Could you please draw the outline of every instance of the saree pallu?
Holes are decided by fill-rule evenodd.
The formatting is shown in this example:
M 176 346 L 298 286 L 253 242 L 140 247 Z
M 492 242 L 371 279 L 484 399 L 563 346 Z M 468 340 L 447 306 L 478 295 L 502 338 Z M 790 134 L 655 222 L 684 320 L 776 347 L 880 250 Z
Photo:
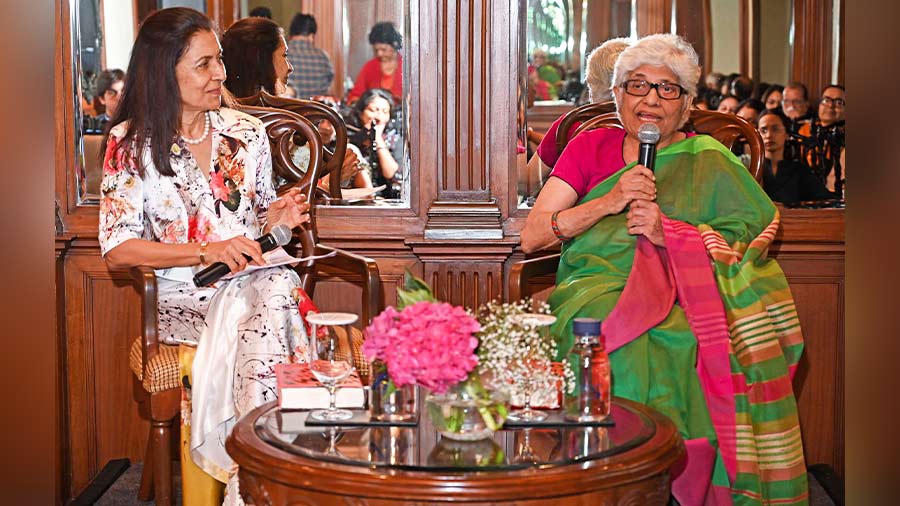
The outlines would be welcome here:
M 572 346 L 571 320 L 576 317 L 601 318 L 611 353 L 614 395 L 647 404 L 671 418 L 686 441 L 688 461 L 674 471 L 673 494 L 681 504 L 806 505 L 808 493 L 796 404 L 790 381 L 804 346 L 791 294 L 780 267 L 765 255 L 779 224 L 777 210 L 736 157 L 709 136 L 694 136 L 659 150 L 655 171 L 659 205 L 663 214 L 666 248 L 657 248 L 644 238 L 627 234 L 626 212 L 606 217 L 563 247 L 555 288 L 548 301 L 558 319 L 553 334 L 560 337 L 560 359 Z M 601 197 L 612 189 L 629 164 L 592 189 L 580 203 Z

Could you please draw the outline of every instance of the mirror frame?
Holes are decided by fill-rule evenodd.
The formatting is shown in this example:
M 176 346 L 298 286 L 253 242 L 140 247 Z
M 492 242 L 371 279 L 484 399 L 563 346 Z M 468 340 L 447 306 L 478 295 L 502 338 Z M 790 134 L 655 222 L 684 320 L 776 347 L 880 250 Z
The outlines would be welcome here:
M 422 143 L 416 130 L 420 124 L 422 101 L 420 97 L 421 59 L 432 60 L 437 32 L 431 26 L 436 18 L 433 6 L 420 7 L 419 2 L 404 1 L 405 17 L 404 28 L 404 79 L 408 84 L 403 106 L 405 110 L 404 122 L 407 134 L 409 201 L 407 207 L 321 206 L 317 218 L 326 238 L 329 230 L 347 230 L 347 220 L 359 221 L 373 214 L 371 209 L 379 209 L 375 214 L 380 222 L 380 236 L 393 237 L 421 233 L 425 219 L 419 216 L 420 210 L 427 209 L 433 198 L 434 180 L 420 169 Z M 79 81 L 75 78 L 80 65 L 76 65 L 77 25 L 77 0 L 56 0 L 55 39 L 55 50 L 59 64 L 55 66 L 54 73 L 56 91 L 54 97 L 57 112 L 55 138 L 55 189 L 57 208 L 58 235 L 75 237 L 84 236 L 96 237 L 97 232 L 99 201 L 80 200 L 76 170 L 79 156 L 80 126 L 73 123 L 80 110 Z M 209 16 L 219 25 L 236 17 L 237 5 L 228 6 L 229 0 L 207 0 Z M 422 41 L 419 37 L 426 37 L 429 41 Z

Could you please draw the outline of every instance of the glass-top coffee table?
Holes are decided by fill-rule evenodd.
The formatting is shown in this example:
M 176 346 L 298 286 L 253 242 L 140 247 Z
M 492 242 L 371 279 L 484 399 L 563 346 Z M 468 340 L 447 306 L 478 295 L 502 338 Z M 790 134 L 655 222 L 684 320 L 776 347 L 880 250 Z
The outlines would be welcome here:
M 640 504 L 666 504 L 669 496 L 669 469 L 685 450 L 672 422 L 649 407 L 622 399 L 614 399 L 612 409 L 613 427 L 540 427 L 500 430 L 490 439 L 477 442 L 458 442 L 443 438 L 434 430 L 424 411 L 416 427 L 384 426 L 348 427 L 306 426 L 306 411 L 281 412 L 273 402 L 255 410 L 238 423 L 225 446 L 240 468 L 241 493 L 249 504 L 369 505 L 422 504 L 465 501 L 469 504 L 570 504 L 576 499 L 584 504 Z

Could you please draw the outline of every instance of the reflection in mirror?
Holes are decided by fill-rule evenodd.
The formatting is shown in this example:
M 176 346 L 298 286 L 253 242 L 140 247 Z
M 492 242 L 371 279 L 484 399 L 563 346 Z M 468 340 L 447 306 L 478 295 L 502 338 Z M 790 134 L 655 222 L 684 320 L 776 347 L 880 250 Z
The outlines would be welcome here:
M 248 16 L 253 9 L 268 8 L 273 20 L 284 28 L 289 60 L 293 69 L 288 78 L 284 96 L 317 100 L 328 104 L 341 114 L 348 128 L 348 145 L 341 186 L 342 200 L 329 201 L 330 205 L 389 207 L 408 207 L 410 199 L 408 114 L 408 79 L 403 60 L 408 35 L 407 0 L 349 0 L 309 4 L 302 14 L 296 2 L 268 0 L 248 0 L 241 5 L 241 16 Z M 325 121 L 319 124 L 320 131 L 333 131 Z
M 288 96 L 311 98 L 330 104 L 341 113 L 347 125 L 355 159 L 345 158 L 343 189 L 344 199 L 331 204 L 382 207 L 408 207 L 411 198 L 409 152 L 407 71 L 403 64 L 404 51 L 409 33 L 408 0 L 351 0 L 305 3 L 315 21 L 311 35 L 309 22 L 294 24 L 295 37 L 291 36 L 293 20 L 299 12 L 297 1 L 279 0 L 260 1 L 244 0 L 239 3 L 241 17 L 247 17 L 254 8 L 268 8 L 274 21 L 283 28 L 293 66 L 286 88 L 279 90 Z M 69 0 L 72 32 L 72 64 L 75 111 L 74 162 L 77 203 L 93 205 L 99 204 L 101 164 L 100 147 L 110 114 L 115 109 L 124 78 L 118 70 L 126 70 L 139 21 L 154 10 L 165 7 L 186 6 L 205 12 L 206 0 L 147 0 L 125 1 Z M 324 54 L 329 61 L 330 71 L 318 60 L 310 54 Z M 316 81 L 316 73 L 329 76 L 323 86 Z M 320 128 L 327 133 L 329 124 L 322 123 Z M 375 88 L 382 88 L 388 91 L 368 91 Z
M 748 30 L 757 39 L 753 41 L 740 40 L 740 0 L 723 0 L 709 3 L 709 9 L 699 8 L 703 1 L 680 0 L 670 13 L 644 8 L 630 0 L 585 1 L 581 0 L 520 0 L 520 10 L 527 12 L 520 39 L 520 83 L 524 81 L 526 101 L 526 123 L 517 125 L 519 143 L 517 161 L 518 183 L 517 188 L 519 208 L 530 208 L 551 170 L 536 154 L 538 144 L 553 122 L 575 107 L 588 102 L 587 88 L 581 86 L 586 77 L 585 58 L 592 50 L 608 40 L 618 37 L 636 37 L 638 33 L 675 30 L 691 42 L 700 55 L 706 73 L 715 71 L 726 75 L 741 72 L 741 54 L 750 55 L 749 64 L 755 82 L 786 84 L 790 81 L 794 23 L 793 16 L 793 0 L 761 0 L 754 21 L 759 31 Z M 840 33 L 835 22 L 834 40 L 838 40 Z M 752 47 L 759 47 L 758 52 L 752 53 Z
M 89 0 L 70 0 L 73 86 L 75 95 L 74 133 L 76 201 L 80 205 L 95 205 L 99 204 L 102 157 L 100 149 L 104 133 L 118 104 L 124 82 L 124 72 L 127 68 L 136 28 L 136 11 L 143 14 L 142 18 L 154 10 L 163 7 L 187 6 L 205 12 L 205 0 L 138 0 L 134 2 Z

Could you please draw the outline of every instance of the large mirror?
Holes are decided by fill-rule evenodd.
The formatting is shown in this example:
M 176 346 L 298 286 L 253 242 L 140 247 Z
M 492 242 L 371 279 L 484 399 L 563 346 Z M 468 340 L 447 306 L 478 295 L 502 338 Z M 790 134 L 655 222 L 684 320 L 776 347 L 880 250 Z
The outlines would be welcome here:
M 322 101 L 340 111 L 348 126 L 350 143 L 359 163 L 345 165 L 358 167 L 358 173 L 346 178 L 342 185 L 343 200 L 331 204 L 387 208 L 408 207 L 411 200 L 408 117 L 408 65 L 403 65 L 404 50 L 409 33 L 408 0 L 341 0 L 333 2 L 298 2 L 294 0 L 239 0 L 234 8 L 239 19 L 252 15 L 268 16 L 283 28 L 293 69 L 283 95 Z M 75 96 L 75 177 L 77 202 L 82 205 L 96 205 L 99 201 L 101 162 L 100 147 L 111 109 L 115 108 L 129 59 L 131 48 L 141 20 L 156 9 L 184 5 L 205 12 L 208 5 L 219 5 L 211 0 L 70 0 L 72 19 L 72 67 Z M 310 54 L 322 55 L 317 59 L 310 60 Z M 368 43 L 373 31 L 375 44 Z M 312 17 L 295 18 L 301 13 Z
M 520 84 L 520 105 L 525 114 L 519 114 L 518 183 L 519 208 L 530 208 L 551 169 L 538 163 L 534 154 L 541 137 L 555 120 L 570 110 L 589 101 L 583 86 L 585 75 L 585 59 L 591 50 L 611 38 L 658 32 L 677 32 L 692 42 L 699 55 L 704 75 L 710 72 L 749 74 L 756 82 L 786 84 L 791 81 L 793 43 L 794 37 L 794 0 L 679 0 L 671 2 L 672 10 L 668 13 L 649 8 L 647 4 L 628 0 L 520 0 L 524 30 L 520 34 Z M 833 82 L 837 81 L 838 59 L 844 49 L 838 45 L 841 24 L 836 18 L 832 23 L 832 40 L 823 43 L 833 43 Z M 838 13 L 841 0 L 826 0 L 834 4 L 833 10 Z M 809 90 L 814 96 L 819 90 Z

